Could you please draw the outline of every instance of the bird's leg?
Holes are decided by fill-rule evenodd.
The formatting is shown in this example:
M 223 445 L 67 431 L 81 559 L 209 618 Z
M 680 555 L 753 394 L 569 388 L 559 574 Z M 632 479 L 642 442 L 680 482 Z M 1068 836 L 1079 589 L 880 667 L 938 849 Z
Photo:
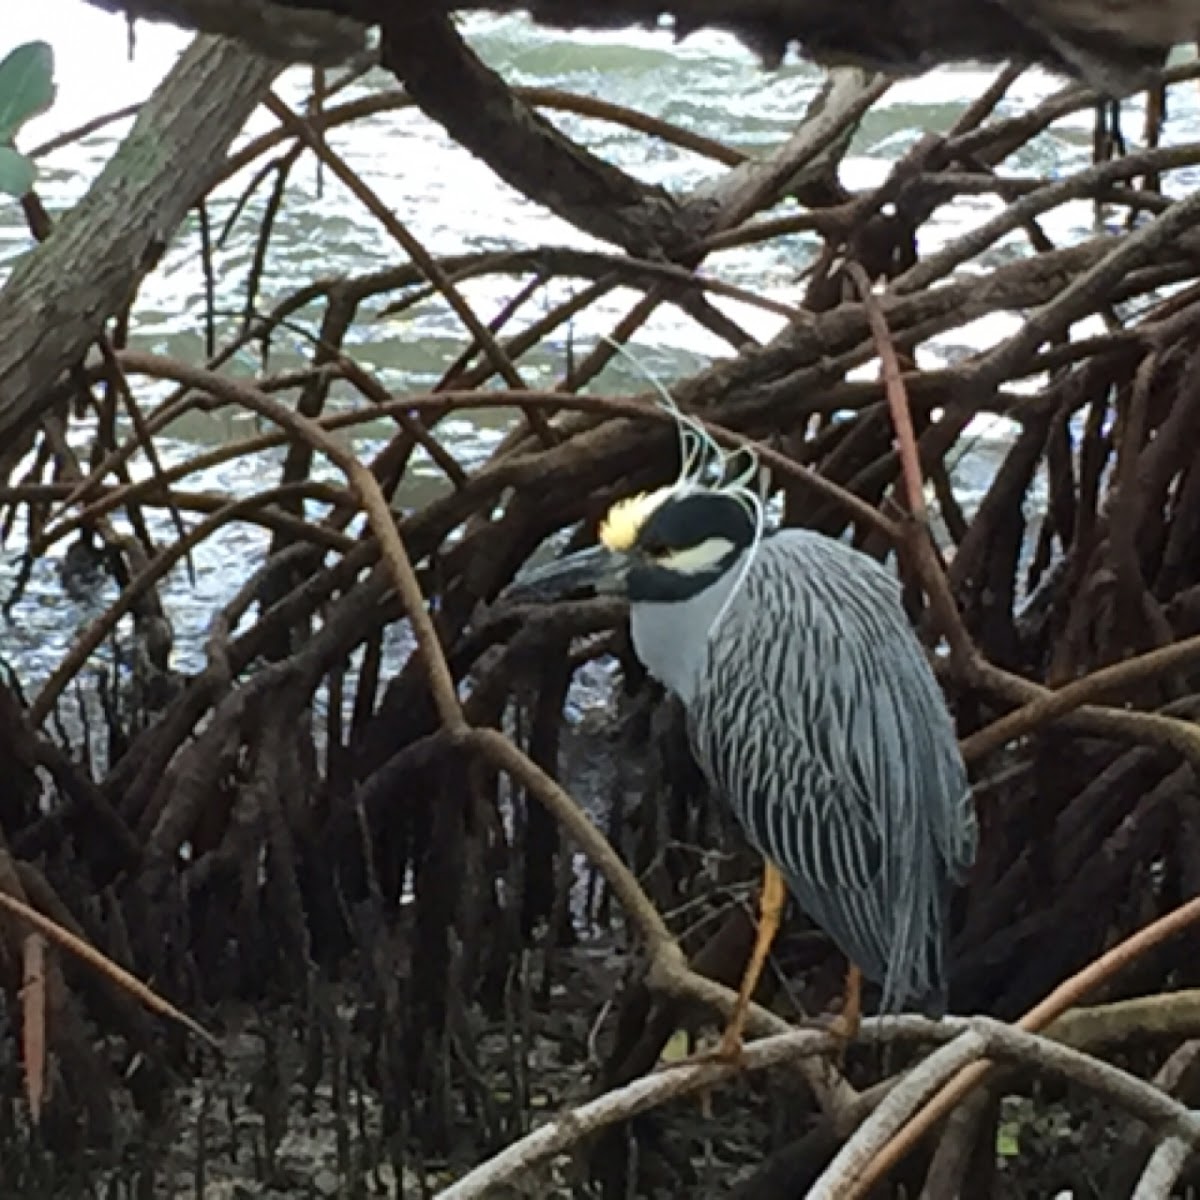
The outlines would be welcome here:
M 854 963 L 850 961 L 847 971 L 841 1012 L 831 1022 L 829 1028 L 831 1032 L 845 1043 L 849 1043 L 857 1037 L 861 1024 L 861 1001 L 862 979 L 861 971 Z
M 742 980 L 737 1001 L 721 1040 L 717 1053 L 718 1058 L 736 1060 L 741 1055 L 743 1030 L 749 1004 L 756 989 L 781 920 L 786 897 L 784 879 L 772 863 L 766 862 L 764 872 L 760 900 L 760 911 L 755 943 Z

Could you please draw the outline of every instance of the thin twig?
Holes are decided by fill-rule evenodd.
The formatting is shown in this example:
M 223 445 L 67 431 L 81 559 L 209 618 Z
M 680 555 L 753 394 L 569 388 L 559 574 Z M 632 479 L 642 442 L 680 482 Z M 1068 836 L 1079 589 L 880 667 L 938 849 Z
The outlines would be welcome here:
M 0 890 L 0 906 L 27 923 L 49 940 L 60 946 L 139 1001 L 147 1008 L 178 1023 L 217 1051 L 223 1052 L 221 1043 L 201 1025 L 99 951 L 40 912 L 5 892 Z
M 857 261 L 847 261 L 846 268 L 859 292 L 880 361 L 888 405 L 895 432 L 908 513 L 921 527 L 927 524 L 923 481 L 915 432 L 903 376 L 886 320 L 865 270 Z
M 436 260 L 350 167 L 331 148 L 310 122 L 293 112 L 290 107 L 273 94 L 268 94 L 264 104 L 287 128 L 300 138 L 372 214 L 439 291 L 482 348 L 510 388 L 521 390 L 525 387 L 521 376 L 485 323 L 481 320 L 442 270 Z M 543 440 L 549 441 L 544 422 L 534 425 Z

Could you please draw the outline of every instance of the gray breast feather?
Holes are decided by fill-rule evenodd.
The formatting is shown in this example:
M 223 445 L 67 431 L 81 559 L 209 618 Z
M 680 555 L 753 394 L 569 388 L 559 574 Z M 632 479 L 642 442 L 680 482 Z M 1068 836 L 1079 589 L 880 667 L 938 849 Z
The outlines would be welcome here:
M 799 903 L 868 977 L 882 983 L 885 1012 L 911 1003 L 934 1009 L 945 1005 L 943 950 L 948 892 L 974 859 L 976 834 L 968 783 L 945 701 L 901 605 L 897 581 L 877 563 L 842 543 L 805 531 L 786 531 L 764 540 L 724 616 L 709 632 L 705 661 L 687 709 L 693 749 L 711 782 L 733 807 L 754 846 L 781 869 Z

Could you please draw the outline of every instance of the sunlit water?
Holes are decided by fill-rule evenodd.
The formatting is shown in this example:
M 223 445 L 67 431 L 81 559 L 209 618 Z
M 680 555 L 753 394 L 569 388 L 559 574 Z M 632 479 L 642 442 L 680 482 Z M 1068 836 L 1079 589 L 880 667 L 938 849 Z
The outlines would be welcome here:
M 667 31 L 570 34 L 537 29 L 522 18 L 472 17 L 463 25 L 475 49 L 513 84 L 552 85 L 629 105 L 750 152 L 767 152 L 788 137 L 821 84 L 820 72 L 797 60 L 769 73 L 731 37 L 702 33 L 677 46 Z M 600 245 L 522 198 L 414 109 L 367 118 L 330 133 L 331 144 L 435 255 L 551 244 L 585 247 Z M 125 23 L 76 0 L 42 0 L 37 6 L 7 7 L 0 31 L 0 54 L 28 39 L 47 39 L 56 51 L 59 93 L 55 108 L 23 130 L 19 146 L 27 150 L 100 114 L 147 97 L 188 42 L 188 35 L 164 26 L 138 25 L 131 55 Z M 314 278 L 367 273 L 405 260 L 375 220 L 336 182 L 307 159 L 293 172 L 258 298 L 261 312 Z M 926 131 L 944 130 L 992 78 L 994 72 L 958 66 L 896 85 L 866 119 L 843 166 L 843 180 L 854 189 L 878 184 L 899 156 Z M 356 354 L 395 392 L 431 385 L 462 347 L 462 329 L 441 301 L 431 300 L 398 319 L 369 320 L 391 299 L 385 296 L 368 309 L 350 339 Z M 202 362 L 204 290 L 197 221 L 188 219 L 139 296 L 132 345 Z M 254 527 L 234 525 L 197 552 L 195 584 L 177 569 L 162 592 L 177 633 L 176 665 L 187 672 L 200 666 L 207 622 L 239 585 L 267 539 Z M 3 654 L 33 687 L 48 675 L 81 624 L 95 615 L 108 592 L 82 604 L 63 596 L 52 561 L 41 564 L 3 633 Z M 553 122 L 638 178 L 682 193 L 725 170 L 708 160 L 609 124 L 552 113 Z M 815 241 L 800 235 L 711 257 L 705 270 L 789 304 L 799 302 Z M 667 375 L 699 369 L 730 349 L 673 309 L 663 307 L 636 337 L 637 353 L 646 366 Z M 127 120 L 40 160 L 39 193 L 52 215 L 66 211 L 85 191 L 130 126 Z M 221 334 L 237 329 L 264 188 L 216 253 Z M 1065 173 L 1085 162 L 1091 149 L 1092 115 L 1083 113 L 1062 120 L 1005 166 L 1014 172 Z M 923 366 L 948 362 L 1013 332 L 1021 314 L 994 315 L 925 348 Z M 1001 201 L 973 196 L 940 209 L 921 232 L 924 253 L 994 215 Z M 230 415 L 191 422 L 161 444 L 168 462 L 195 453 L 197 443 L 244 435 L 254 428 L 248 417 Z M 969 508 L 1009 434 L 1002 421 L 979 426 L 971 454 L 958 468 Z M 480 462 L 503 434 L 502 425 L 461 419 L 439 426 L 457 458 L 467 467 Z M 187 488 L 243 492 L 259 487 L 278 452 L 257 463 L 237 463 L 189 480 Z M 0 197 L 0 280 L 32 243 L 16 205 Z M 635 297 L 618 291 L 577 320 L 569 333 L 577 345 L 610 328 Z M 520 367 L 533 387 L 561 377 L 569 346 L 562 330 Z M 1093 209 L 1084 202 L 1049 214 L 1043 228 L 1061 244 L 1091 230 Z M 517 285 L 507 277 L 463 284 L 464 294 L 485 317 L 511 296 Z M 1000 111 L 1017 112 L 1057 89 L 1058 81 L 1031 71 L 1011 90 Z M 759 338 L 778 331 L 780 318 L 720 298 L 716 302 Z M 208 209 L 213 229 L 221 229 L 247 181 L 245 175 L 223 187 Z M 310 74 L 297 68 L 279 82 L 283 97 L 299 103 L 310 88 Z M 390 76 L 378 71 L 337 99 L 396 87 Z M 1191 111 L 1173 114 L 1172 140 L 1195 126 L 1195 89 L 1184 89 Z M 281 334 L 271 366 L 286 366 L 289 348 L 306 349 L 300 336 Z M 415 501 L 435 477 L 429 464 L 419 460 L 409 495 Z M 12 540 L 0 562 L 0 587 L 8 588 L 19 544 Z M 1127 133 L 1141 129 L 1140 99 L 1127 102 Z M 631 382 L 620 363 L 600 386 L 623 387 Z M 356 444 L 367 456 L 384 431 L 363 432 Z M 272 129 L 273 119 L 259 112 L 246 136 Z M 320 314 L 316 306 L 301 317 L 314 329 Z M 1012 254 L 1017 237 L 992 252 Z M 1181 172 L 1177 186 L 1195 184 Z

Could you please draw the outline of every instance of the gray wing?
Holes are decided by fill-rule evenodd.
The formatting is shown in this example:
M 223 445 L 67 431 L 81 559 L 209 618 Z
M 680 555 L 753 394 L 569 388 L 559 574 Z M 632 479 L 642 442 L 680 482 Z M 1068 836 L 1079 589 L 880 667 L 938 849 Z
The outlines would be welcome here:
M 694 751 L 716 789 L 730 802 L 753 844 L 781 869 L 799 903 L 868 977 L 882 983 L 885 1012 L 910 1002 L 934 1008 L 944 1004 L 943 946 L 949 889 L 973 861 L 976 834 L 967 780 L 944 699 L 900 603 L 898 585 L 876 562 L 842 544 L 805 531 L 787 531 L 764 541 L 723 619 L 711 633 L 701 686 L 688 709 Z

